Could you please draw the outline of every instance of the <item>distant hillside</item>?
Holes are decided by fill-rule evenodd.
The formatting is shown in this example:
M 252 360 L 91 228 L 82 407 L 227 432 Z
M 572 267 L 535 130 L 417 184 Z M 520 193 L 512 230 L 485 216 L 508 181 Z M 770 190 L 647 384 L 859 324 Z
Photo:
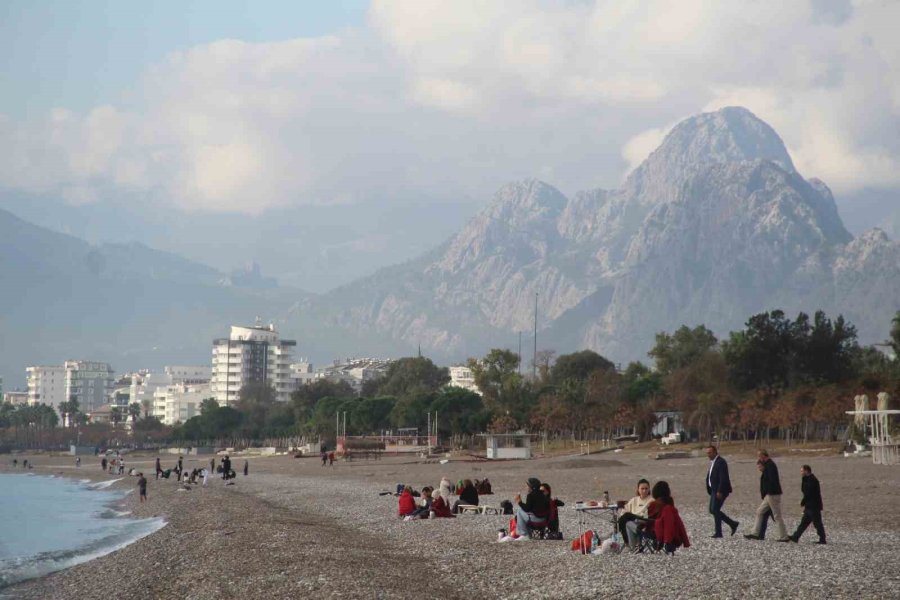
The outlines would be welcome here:
M 268 319 L 285 312 L 287 307 L 305 294 L 296 290 L 276 289 L 261 291 L 225 286 L 228 276 L 206 266 L 138 244 L 91 245 L 74 237 L 38 227 L 0 209 L 0 371 L 9 387 L 24 384 L 24 368 L 29 364 L 58 363 L 70 357 L 110 361 L 117 370 L 182 362 L 208 363 L 212 338 L 222 335 L 233 322 L 250 322 L 258 315 Z

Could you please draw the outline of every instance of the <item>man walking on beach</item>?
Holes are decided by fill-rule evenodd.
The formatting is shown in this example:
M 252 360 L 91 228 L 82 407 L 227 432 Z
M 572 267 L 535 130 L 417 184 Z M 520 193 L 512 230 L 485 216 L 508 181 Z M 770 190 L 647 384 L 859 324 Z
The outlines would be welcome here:
M 775 522 L 779 536 L 777 542 L 787 542 L 791 541 L 787 534 L 781 508 L 782 492 L 777 467 L 766 450 L 760 450 L 757 457 L 763 465 L 760 481 L 760 491 L 762 502 L 757 511 L 756 523 L 753 533 L 744 535 L 746 539 L 761 540 L 760 532 L 765 519 L 769 517 L 766 512 L 770 511 Z
M 809 525 L 813 524 L 819 537 L 817 544 L 826 544 L 826 537 L 822 517 L 823 503 L 819 481 L 812 473 L 810 465 L 802 465 L 801 470 L 801 489 L 803 496 L 800 504 L 804 509 L 802 518 L 794 534 L 790 536 L 790 540 L 797 543 Z
M 229 475 L 231 468 L 231 461 L 228 455 L 225 455 L 222 461 L 223 473 L 223 480 L 229 480 Z
M 713 538 L 723 538 L 722 527 L 723 522 L 730 527 L 731 535 L 734 535 L 739 526 L 738 522 L 730 518 L 722 512 L 722 508 L 727 498 L 732 492 L 727 462 L 719 455 L 716 447 L 711 445 L 706 448 L 706 453 L 710 461 L 706 479 L 706 489 L 709 496 L 709 512 L 714 518 L 714 533 Z
M 157 457 L 155 463 L 156 475 L 156 479 L 158 480 L 160 475 L 163 471 L 161 467 L 160 459 L 161 458 Z
M 140 502 L 143 503 L 147 498 L 147 481 L 142 472 L 138 474 L 139 478 L 137 484 L 139 488 Z
M 245 460 L 245 463 L 243 469 L 243 474 L 245 477 L 248 476 L 249 468 L 249 464 L 247 460 Z

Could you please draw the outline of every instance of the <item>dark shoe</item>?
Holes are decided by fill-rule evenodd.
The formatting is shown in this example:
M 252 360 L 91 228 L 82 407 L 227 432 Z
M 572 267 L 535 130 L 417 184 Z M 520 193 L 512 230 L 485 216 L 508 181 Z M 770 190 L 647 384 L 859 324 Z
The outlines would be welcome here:
M 760 540 L 763 539 L 758 536 L 759 535 L 751 534 L 745 534 L 744 537 L 749 540 Z
M 720 535 L 715 535 L 709 536 L 714 539 L 720 538 L 723 538 L 723 535 L 719 534 Z
M 788 537 L 789 541 L 794 543 L 798 543 L 799 539 L 799 538 L 794 535 L 792 535 Z
M 820 540 L 816 542 L 814 542 L 818 545 L 825 545 L 828 543 L 824 540 Z
M 739 522 L 735 521 L 731 526 L 730 524 L 731 532 L 731 536 L 735 535 L 739 525 Z

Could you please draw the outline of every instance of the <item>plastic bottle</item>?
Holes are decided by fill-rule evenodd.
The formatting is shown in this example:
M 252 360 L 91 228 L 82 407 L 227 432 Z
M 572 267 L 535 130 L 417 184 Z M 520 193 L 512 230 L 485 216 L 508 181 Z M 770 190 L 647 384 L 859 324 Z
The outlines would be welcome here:
M 610 504 L 610 496 L 608 491 L 604 491 L 604 493 L 603 498 L 606 503 L 607 506 L 611 505 Z

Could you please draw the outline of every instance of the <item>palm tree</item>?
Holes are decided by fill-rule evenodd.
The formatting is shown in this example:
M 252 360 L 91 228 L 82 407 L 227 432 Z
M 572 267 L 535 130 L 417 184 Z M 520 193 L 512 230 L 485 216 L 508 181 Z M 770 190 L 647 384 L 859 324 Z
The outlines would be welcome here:
M 113 423 L 114 428 L 116 428 L 117 424 L 122 421 L 122 417 L 123 417 L 121 408 L 118 406 L 112 406 L 110 413 L 110 422 Z

